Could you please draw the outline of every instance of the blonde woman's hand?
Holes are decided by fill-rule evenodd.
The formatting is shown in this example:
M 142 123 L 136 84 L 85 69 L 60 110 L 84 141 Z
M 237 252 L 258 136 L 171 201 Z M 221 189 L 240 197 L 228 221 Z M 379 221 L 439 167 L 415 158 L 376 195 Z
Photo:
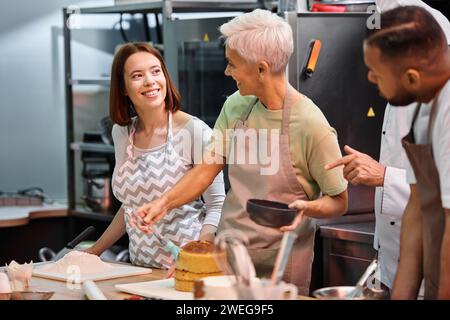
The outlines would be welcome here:
M 301 200 L 297 200 L 289 204 L 289 208 L 293 209 L 297 209 L 297 214 L 293 221 L 291 225 L 281 227 L 280 230 L 283 232 L 292 231 L 296 229 L 301 223 L 303 219 L 305 211 L 306 211 L 308 205 L 308 201 Z
M 137 227 L 144 232 L 151 232 L 151 226 L 156 223 L 164 217 L 168 212 L 167 205 L 167 201 L 163 198 L 159 198 L 142 206 L 135 211 L 134 214 L 137 221 L 134 221 Z

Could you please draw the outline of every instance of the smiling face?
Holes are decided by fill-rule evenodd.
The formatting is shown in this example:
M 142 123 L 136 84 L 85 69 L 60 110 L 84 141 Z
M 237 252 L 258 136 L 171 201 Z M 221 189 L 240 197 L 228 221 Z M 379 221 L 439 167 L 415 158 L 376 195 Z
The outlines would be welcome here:
M 407 75 L 403 72 L 399 71 L 399 68 L 393 60 L 388 60 L 382 56 L 381 50 L 377 47 L 364 44 L 364 61 L 369 70 L 368 73 L 368 80 L 377 85 L 381 96 L 383 96 L 392 106 L 406 106 L 416 101 L 417 101 L 417 96 L 411 92 L 411 88 L 405 87 L 405 81 L 403 81 Z
M 151 53 L 142 51 L 132 54 L 126 61 L 124 67 L 124 75 L 125 93 L 131 100 L 137 110 L 144 110 L 148 108 L 164 108 L 167 88 L 166 78 L 162 69 L 160 60 Z
M 236 52 L 238 51 L 228 48 L 228 45 L 225 52 L 228 63 L 225 71 L 225 75 L 232 77 L 236 83 L 238 88 L 241 95 L 257 95 L 258 89 L 260 86 L 258 80 L 258 67 L 256 63 L 252 63 L 247 61 Z

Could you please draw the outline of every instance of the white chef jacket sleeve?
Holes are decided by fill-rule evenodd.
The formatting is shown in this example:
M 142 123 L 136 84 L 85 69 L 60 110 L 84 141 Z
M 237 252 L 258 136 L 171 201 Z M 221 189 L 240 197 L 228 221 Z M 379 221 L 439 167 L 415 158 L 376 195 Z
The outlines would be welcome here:
M 436 164 L 439 175 L 442 206 L 447 209 L 450 209 L 450 131 L 450 85 L 447 83 L 439 98 L 439 107 L 435 125 L 435 130 L 433 134 L 433 150 Z
M 382 191 L 382 196 L 381 213 L 393 216 L 400 217 L 403 213 L 409 198 L 410 191 L 410 187 L 406 179 L 406 170 L 398 168 L 386 166 L 383 190 Z

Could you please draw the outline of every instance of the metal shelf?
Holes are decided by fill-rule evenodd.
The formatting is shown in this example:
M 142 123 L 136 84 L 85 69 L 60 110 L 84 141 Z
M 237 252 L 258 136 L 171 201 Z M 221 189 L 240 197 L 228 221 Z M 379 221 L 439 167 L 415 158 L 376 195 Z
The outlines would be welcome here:
M 261 8 L 261 4 L 256 0 L 252 1 L 247 1 L 243 2 L 239 1 L 233 2 L 235 1 L 157 1 L 144 3 L 128 4 L 101 7 L 81 8 L 80 13 L 89 14 L 99 14 L 130 13 L 157 13 L 162 12 L 164 6 L 168 13 L 171 12 L 183 13 L 195 12 L 238 11 L 243 10 L 247 11 L 252 9 Z
M 74 142 L 70 144 L 71 150 L 72 150 L 79 151 L 77 150 L 105 153 L 114 154 L 114 146 L 102 143 L 94 143 L 78 142 Z
M 76 209 L 70 211 L 70 215 L 73 217 L 77 217 L 82 218 L 94 220 L 106 222 L 109 222 L 113 220 L 114 216 L 113 214 L 107 213 L 101 213 L 86 211 L 82 209 Z
M 100 85 L 109 87 L 110 85 L 110 78 L 88 78 L 84 79 L 69 79 L 69 83 L 72 85 Z

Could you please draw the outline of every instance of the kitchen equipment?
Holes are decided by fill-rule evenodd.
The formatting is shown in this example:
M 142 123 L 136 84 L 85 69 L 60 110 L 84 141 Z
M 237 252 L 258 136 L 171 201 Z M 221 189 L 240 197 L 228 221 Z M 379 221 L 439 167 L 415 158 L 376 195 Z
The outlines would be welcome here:
M 328 287 L 320 289 L 314 291 L 312 295 L 316 298 L 320 299 L 333 300 L 350 300 L 349 295 L 355 290 L 355 286 L 336 286 L 332 287 Z M 384 290 L 377 290 L 373 289 L 365 288 L 362 294 L 350 299 L 353 300 L 383 300 L 388 299 L 388 292 Z
M 314 291 L 313 294 L 314 297 L 319 299 L 336 300 L 344 300 L 349 299 L 349 294 L 356 288 L 353 286 L 336 286 L 334 287 L 330 287 L 319 289 Z M 361 300 L 364 298 L 361 296 L 359 297 L 353 299 L 356 299 Z
M 277 10 L 278 14 L 281 14 L 285 12 L 293 11 L 297 12 L 297 0 L 279 0 L 278 4 L 278 8 Z
M 239 298 L 247 300 L 247 299 L 258 300 L 297 300 L 298 289 L 295 285 L 290 283 L 286 283 L 282 281 L 276 284 L 275 284 L 269 279 L 262 278 L 264 279 L 254 279 L 251 286 L 247 287 L 243 287 L 238 284 L 237 286 L 237 290 L 239 293 Z
M 203 283 L 204 296 L 202 297 L 206 300 L 234 300 L 238 299 L 238 294 L 236 288 L 236 280 L 234 276 L 230 275 L 225 275 L 223 276 L 213 276 L 207 277 L 202 279 Z
M 110 177 L 105 177 L 103 172 L 90 172 L 88 176 L 84 176 L 84 195 L 81 197 L 85 202 L 88 207 L 95 212 L 102 213 L 109 213 L 111 205 L 111 193 L 109 189 L 110 183 Z
M 0 300 L 9 300 L 11 293 L 11 287 L 8 276 L 5 273 L 1 272 L 0 273 Z
M 119 209 L 121 204 L 113 195 L 111 183 L 111 179 L 115 162 L 114 153 L 99 152 L 82 150 L 81 154 L 82 168 L 82 178 L 83 193 L 81 198 L 85 203 L 88 208 L 97 213 L 114 213 Z M 106 120 L 102 119 L 104 128 L 101 132 L 85 132 L 83 136 L 83 143 L 102 146 L 109 146 L 104 142 L 110 140 L 106 133 L 109 129 Z
M 56 261 L 60 259 L 66 254 L 74 249 L 77 244 L 84 240 L 92 234 L 95 230 L 94 226 L 89 226 L 71 241 L 60 251 L 58 253 L 53 260 Z
M 379 290 L 368 288 L 366 285 L 367 281 L 371 275 L 375 272 L 378 263 L 376 259 L 374 259 L 367 268 L 356 284 L 356 286 L 342 286 L 328 287 L 316 290 L 313 292 L 313 296 L 317 298 L 326 299 L 332 299 L 355 300 L 363 300 L 369 299 L 373 300 L 384 299 L 387 297 L 387 293 L 383 290 Z
M 358 281 L 353 291 L 349 293 L 348 298 L 351 299 L 358 297 L 363 293 L 364 287 L 366 284 L 368 279 L 375 271 L 378 265 L 378 263 L 377 259 L 374 259 L 367 268 L 361 277 Z
M 316 69 L 322 45 L 320 40 L 313 39 L 310 43 L 309 46 L 309 50 L 307 62 L 304 68 L 303 69 L 303 77 L 306 78 L 311 78 Z
M 145 297 L 150 298 L 156 298 L 168 300 L 193 300 L 194 298 L 192 292 L 184 292 L 175 290 L 174 285 L 174 278 L 165 279 L 152 281 L 134 283 L 120 284 L 115 285 L 115 288 L 121 291 Z
M 178 256 L 181 249 L 171 241 L 162 237 L 158 230 L 155 228 L 153 228 L 152 231 L 153 234 L 164 247 L 167 251 L 171 253 L 175 260 L 176 260 Z
M 333 128 L 338 132 L 341 149 L 346 145 L 370 155 L 374 160 L 379 158 L 380 139 L 386 102 L 379 94 L 377 88 L 367 80 L 367 68 L 364 63 L 362 44 L 366 34 L 368 20 L 373 13 L 289 13 L 287 19 L 295 35 L 294 43 L 295 49 L 288 66 L 289 82 L 315 103 L 321 110 Z M 349 197 L 348 210 L 346 215 L 373 212 L 375 188 L 364 186 L 354 186 L 349 184 L 348 189 Z M 312 40 L 321 40 L 321 47 L 319 60 L 312 77 L 304 77 L 302 73 L 310 50 L 310 44 Z M 322 1 L 321 4 L 345 4 L 348 11 L 350 1 Z
M 54 295 L 54 291 L 12 291 L 10 299 L 13 300 L 48 300 Z
M 101 135 L 102 141 L 106 144 L 113 145 L 112 133 L 112 129 L 114 124 L 110 117 L 106 116 L 101 119 L 99 123 L 99 126 L 101 130 Z
M 0 293 L 0 301 L 3 300 L 10 300 L 11 296 L 11 293 Z
M 278 284 L 281 280 L 284 274 L 288 259 L 292 250 L 293 245 L 298 235 L 292 231 L 284 232 L 280 247 L 278 252 L 271 278 L 273 284 Z
M 56 261 L 75 248 L 78 244 L 84 240 L 95 231 L 94 227 L 91 226 L 87 228 L 76 237 L 70 242 L 61 250 L 56 254 L 53 250 L 47 247 L 44 247 L 39 250 L 38 255 L 41 261 L 43 262 L 52 261 Z
M 82 287 L 85 293 L 89 300 L 107 300 L 103 293 L 97 285 L 91 280 L 86 280 L 88 281 L 84 281 Z
M 297 213 L 297 209 L 290 209 L 287 204 L 279 202 L 255 199 L 249 199 L 247 202 L 247 211 L 254 222 L 261 225 L 269 227 L 277 228 L 291 224 Z M 278 284 L 283 276 L 293 245 L 298 235 L 295 231 L 284 232 L 271 277 L 271 279 L 273 284 Z
M 77 272 L 76 268 L 70 269 L 69 272 L 61 273 L 45 270 L 44 266 L 33 268 L 33 276 L 50 279 L 71 283 L 77 283 L 81 284 L 86 281 L 90 280 L 94 281 L 98 281 L 110 279 L 148 274 L 152 272 L 151 268 L 146 268 L 133 266 L 129 264 L 125 264 L 111 263 L 105 262 L 111 267 L 108 271 L 100 273 L 81 273 Z
M 226 253 L 225 257 L 222 255 L 216 255 L 216 260 L 221 270 L 226 274 L 236 276 L 236 283 L 242 283 L 246 286 L 249 286 L 252 279 L 256 277 L 256 273 L 255 268 L 246 248 L 249 242 L 249 241 L 246 235 L 240 231 L 229 229 L 223 231 L 217 235 L 214 241 L 214 252 L 221 252 L 225 251 Z
M 284 226 L 290 225 L 296 216 L 298 210 L 294 209 L 290 209 L 287 204 L 279 202 L 257 199 L 248 199 L 246 209 L 249 214 L 250 218 L 256 223 L 260 225 L 269 227 L 278 228 Z

